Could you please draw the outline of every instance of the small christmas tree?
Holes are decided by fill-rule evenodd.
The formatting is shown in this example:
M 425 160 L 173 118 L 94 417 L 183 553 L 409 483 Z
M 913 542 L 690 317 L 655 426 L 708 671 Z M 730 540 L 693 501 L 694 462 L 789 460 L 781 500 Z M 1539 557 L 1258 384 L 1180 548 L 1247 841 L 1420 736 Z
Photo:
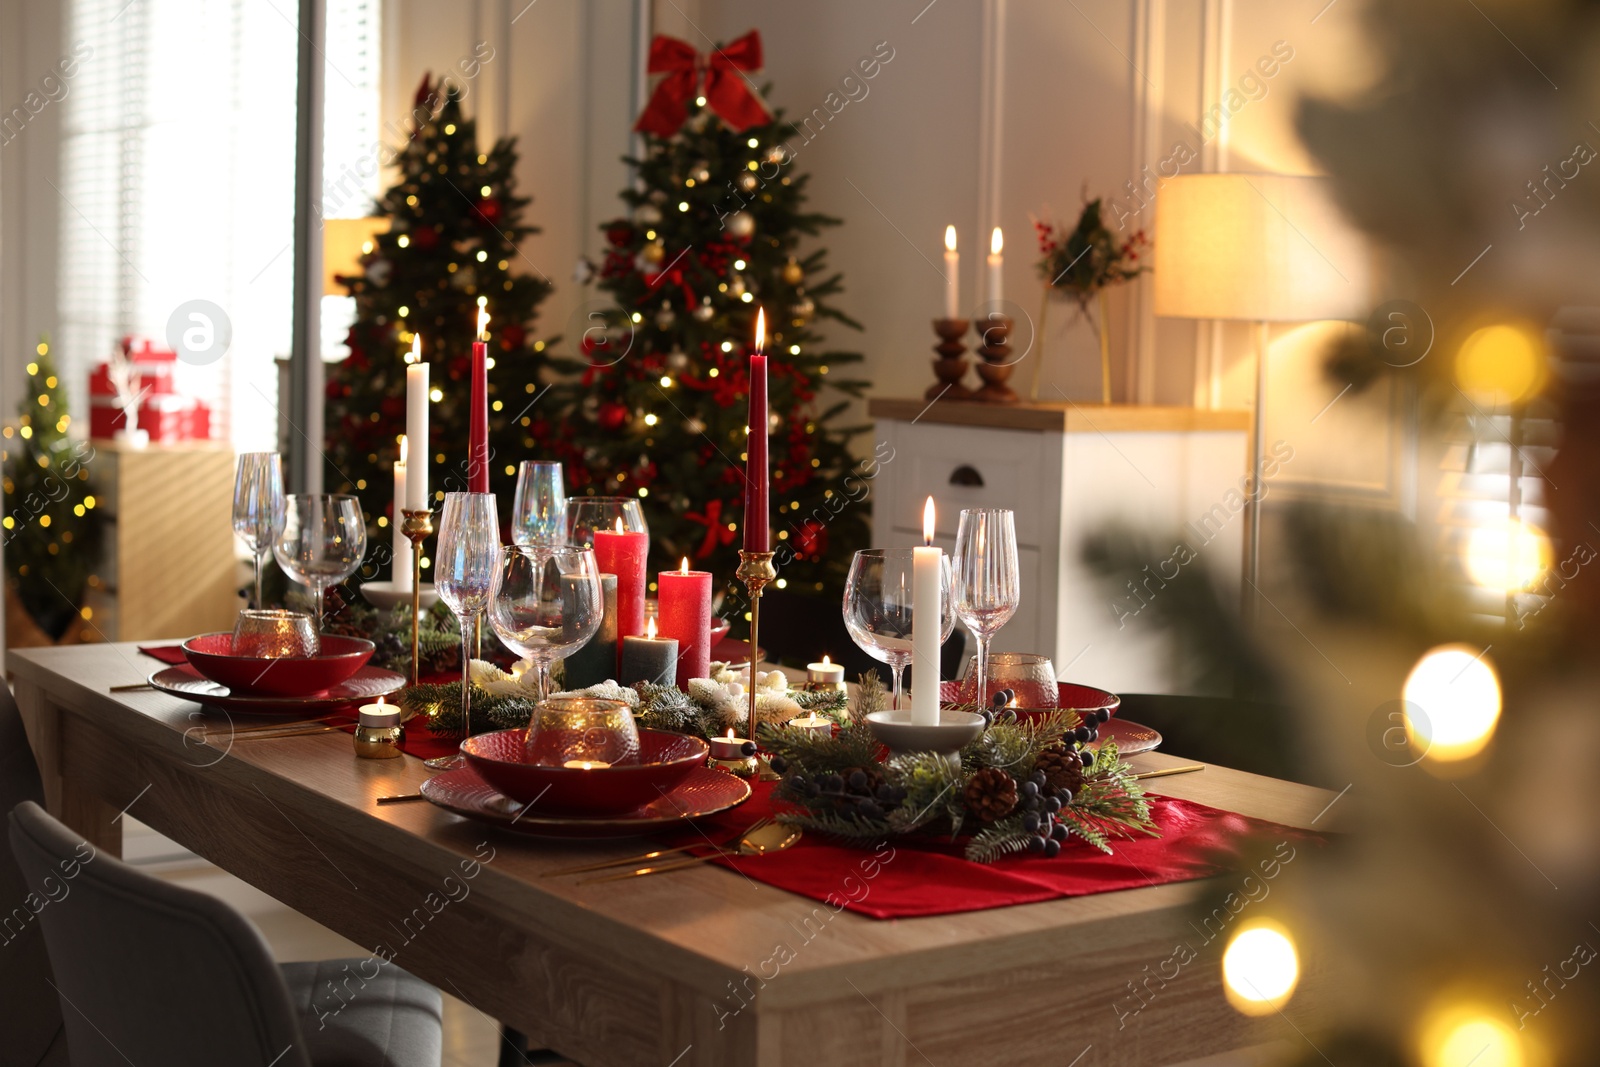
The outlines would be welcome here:
M 531 337 L 537 307 L 550 291 L 549 281 L 515 271 L 521 241 L 539 231 L 521 220 L 530 198 L 516 195 L 514 138 L 501 139 L 485 152 L 478 148 L 475 121 L 464 117 L 455 86 L 425 77 L 416 98 L 417 129 L 397 155 L 400 177 L 381 197 L 377 211 L 391 220 L 390 231 L 377 237 L 360 276 L 340 278 L 356 299 L 356 320 L 348 335 L 349 357 L 329 370 L 327 384 L 327 480 L 330 490 L 358 494 L 370 525 L 369 545 L 387 547 L 393 515 L 390 471 L 404 431 L 406 368 L 414 334 L 419 334 L 433 392 L 429 443 L 409 442 L 412 457 L 427 452 L 436 502 L 444 492 L 466 489 L 470 392 L 469 361 L 479 304 L 486 305 L 492 317 L 489 430 L 492 469 L 497 476 L 531 449 L 529 406 L 538 392 L 545 342 Z M 498 494 L 504 520 L 509 518 L 511 493 Z
M 597 283 L 618 305 L 578 342 L 583 359 L 554 361 L 574 376 L 552 389 L 554 417 L 535 418 L 535 438 L 566 465 L 570 492 L 644 497 L 654 562 L 665 569 L 683 557 L 729 582 L 737 566 L 742 514 L 749 357 L 757 306 L 765 307 L 769 331 L 773 542 L 785 587 L 815 594 L 840 592 L 853 550 L 866 542 L 865 485 L 852 494 L 846 479 L 854 462 L 837 417 L 868 384 L 840 374 L 861 355 L 827 349 L 815 323 L 826 318 L 859 330 L 860 326 L 828 303 L 841 289 L 839 274 L 827 272 L 824 249 L 800 250 L 801 241 L 840 220 L 803 210 L 806 176 L 795 171 L 785 143 L 794 133 L 780 115 L 738 130 L 706 108 L 704 97 L 689 104 L 688 119 L 672 137 L 647 135 L 642 159 L 633 160 L 640 182 L 620 193 L 632 214 L 603 225 L 608 246 Z
M 61 639 L 80 612 L 100 550 L 101 530 L 94 499 L 88 488 L 88 465 L 94 453 L 88 441 L 74 441 L 68 433 L 71 420 L 47 342 L 40 341 L 35 360 L 27 365 L 28 385 L 16 425 L 3 428 L 4 489 L 8 509 L 2 521 L 6 569 L 23 609 L 51 640 Z

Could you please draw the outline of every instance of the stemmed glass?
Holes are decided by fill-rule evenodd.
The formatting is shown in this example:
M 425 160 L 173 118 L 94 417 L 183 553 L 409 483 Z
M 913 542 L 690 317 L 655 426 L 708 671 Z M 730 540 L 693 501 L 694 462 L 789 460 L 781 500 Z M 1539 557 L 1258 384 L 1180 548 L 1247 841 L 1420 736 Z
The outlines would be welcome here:
M 563 470 L 560 463 L 545 461 L 522 461 L 519 466 L 511 529 L 513 541 L 518 544 L 558 545 L 564 543 L 566 535 L 566 496 L 563 483 Z
M 913 658 L 913 626 L 917 613 L 913 600 L 913 549 L 870 549 L 856 552 L 849 572 L 843 602 L 844 621 L 853 641 L 872 657 L 890 666 L 893 678 L 893 710 L 900 710 L 902 702 L 902 674 Z M 948 556 L 940 555 L 941 612 L 938 621 L 941 646 L 953 632 L 956 617 L 952 602 L 952 573 Z M 920 615 L 926 625 L 926 611 Z
M 975 691 L 980 702 L 987 700 L 986 684 L 989 667 L 989 649 L 992 638 L 1013 616 L 1020 602 L 1021 591 L 1013 511 L 1006 509 L 965 509 L 961 511 L 954 552 L 954 587 L 955 609 L 961 620 L 975 636 L 977 645 Z
M 575 545 L 592 545 L 594 531 L 619 529 L 624 532 L 636 532 L 649 533 L 639 499 L 629 497 L 597 497 L 570 498 L 566 505 L 566 530 L 568 543 Z
M 252 553 L 255 575 L 255 596 L 252 607 L 262 608 L 262 572 L 264 560 L 283 531 L 286 521 L 286 507 L 280 455 L 275 452 L 242 453 L 238 458 L 233 499 L 232 522 L 234 531 L 245 543 Z
M 507 545 L 487 614 L 494 631 L 507 646 L 534 662 L 539 700 L 544 701 L 551 693 L 550 667 L 553 662 L 579 649 L 598 632 L 602 614 L 601 583 L 593 549 L 586 547 L 558 547 L 542 545 Z
M 445 497 L 435 557 L 434 578 L 439 595 L 458 618 L 461 630 L 461 729 L 463 736 L 470 736 L 470 669 L 475 619 L 488 609 L 500 567 L 501 551 L 495 496 L 491 493 L 450 492 Z M 451 769 L 465 762 L 458 753 L 425 761 L 430 769 Z
M 322 627 L 326 589 L 348 579 L 362 563 L 366 547 L 366 529 L 359 501 L 354 495 L 294 494 L 289 497 L 284 529 L 273 545 L 274 556 L 282 569 L 293 579 L 311 588 L 319 632 Z

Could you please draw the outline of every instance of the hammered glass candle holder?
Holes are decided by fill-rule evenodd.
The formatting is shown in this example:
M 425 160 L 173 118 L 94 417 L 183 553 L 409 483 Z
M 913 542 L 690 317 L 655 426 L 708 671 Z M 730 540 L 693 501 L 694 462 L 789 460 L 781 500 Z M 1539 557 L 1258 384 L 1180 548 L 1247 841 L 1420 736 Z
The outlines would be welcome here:
M 236 656 L 264 658 L 307 658 L 316 656 L 321 649 L 316 624 L 309 614 L 281 609 L 249 609 L 240 611 L 235 625 L 232 654 Z
M 637 762 L 641 751 L 638 730 L 629 706 L 624 702 L 591 697 L 558 697 L 549 698 L 537 705 L 527 729 L 526 742 L 530 761 L 542 766 L 599 768 Z

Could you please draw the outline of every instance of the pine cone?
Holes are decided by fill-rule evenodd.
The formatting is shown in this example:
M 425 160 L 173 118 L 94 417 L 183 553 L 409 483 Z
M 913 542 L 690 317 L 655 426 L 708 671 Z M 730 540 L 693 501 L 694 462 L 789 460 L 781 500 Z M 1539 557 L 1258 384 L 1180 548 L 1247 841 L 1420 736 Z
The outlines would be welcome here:
M 1080 758 L 1076 752 L 1063 746 L 1055 746 L 1041 751 L 1035 759 L 1034 770 L 1045 774 L 1048 792 L 1057 793 L 1064 789 L 1076 794 L 1084 783 L 1084 769 Z
M 1015 808 L 1017 800 L 1017 783 L 1006 771 L 996 768 L 986 768 L 976 772 L 965 786 L 964 799 L 967 806 L 986 822 L 993 822 L 1006 816 Z

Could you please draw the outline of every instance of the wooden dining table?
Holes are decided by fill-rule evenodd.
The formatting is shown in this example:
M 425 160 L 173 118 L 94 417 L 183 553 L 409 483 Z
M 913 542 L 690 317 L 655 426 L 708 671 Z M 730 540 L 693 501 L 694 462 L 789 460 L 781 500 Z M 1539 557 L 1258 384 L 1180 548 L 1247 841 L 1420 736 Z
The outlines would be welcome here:
M 100 848 L 119 853 L 123 815 L 133 816 L 262 891 L 569 1058 L 591 1067 L 725 1065 L 1034 1065 L 1099 1067 L 1172 1064 L 1267 1042 L 1302 1043 L 1316 1011 L 1319 970 L 1312 958 L 1288 1007 L 1251 1019 L 1229 1007 L 1221 984 L 1221 938 L 1172 976 L 1150 981 L 1184 939 L 1195 942 L 1196 902 L 1240 875 L 927 918 L 880 920 L 831 908 L 711 865 L 649 877 L 581 885 L 572 877 L 540 877 L 554 868 L 641 852 L 649 840 L 558 841 L 504 833 L 420 802 L 378 805 L 376 797 L 416 792 L 429 773 L 418 759 L 358 760 L 345 732 L 251 740 L 224 716 L 150 689 L 113 693 L 160 666 L 126 643 L 9 651 L 6 663 L 45 784 L 49 809 Z M 1327 828 L 1338 794 L 1210 765 L 1204 771 L 1149 779 L 1148 790 L 1296 827 Z M 1142 771 L 1191 762 L 1162 752 L 1129 758 Z

